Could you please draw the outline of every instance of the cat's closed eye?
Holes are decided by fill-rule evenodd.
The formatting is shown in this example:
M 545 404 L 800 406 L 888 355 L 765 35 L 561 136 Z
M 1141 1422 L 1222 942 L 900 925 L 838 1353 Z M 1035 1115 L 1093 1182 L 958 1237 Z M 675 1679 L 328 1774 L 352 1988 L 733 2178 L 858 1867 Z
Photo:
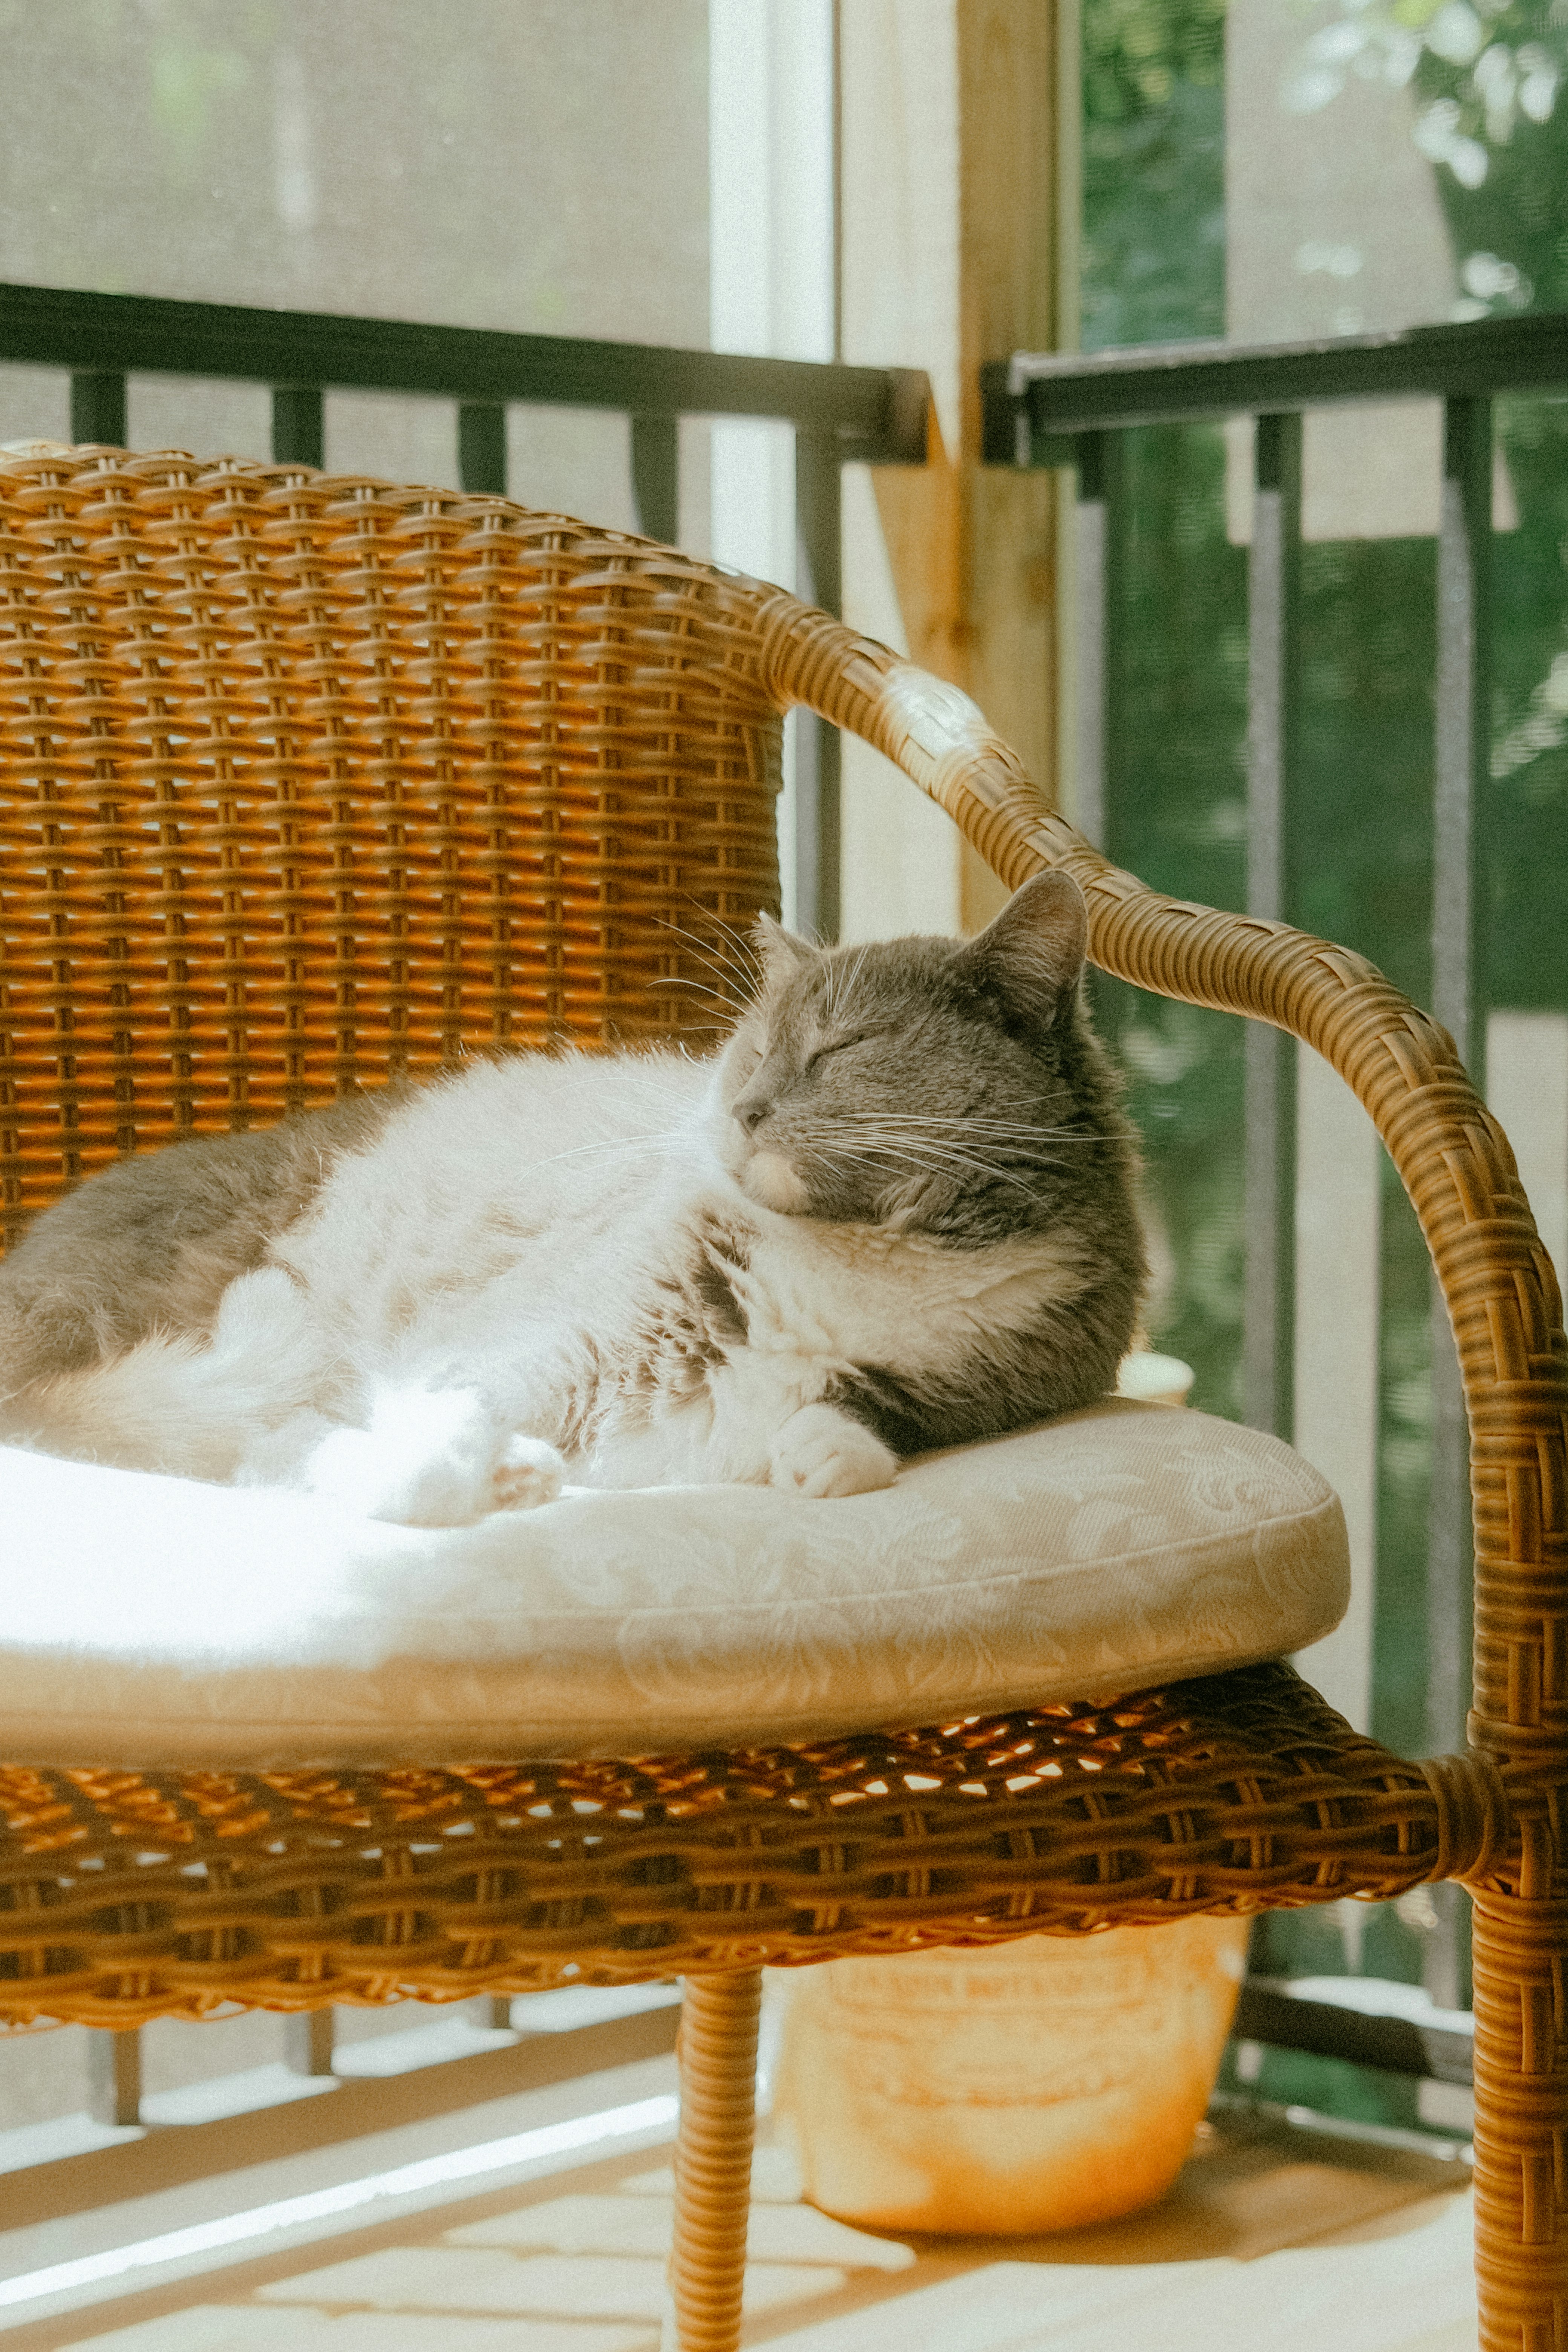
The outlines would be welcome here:
M 819 1046 L 808 1056 L 804 1070 L 808 1074 L 823 1062 L 857 1045 L 872 1042 L 874 1033 L 861 1032 L 848 1036 L 832 1040 Z

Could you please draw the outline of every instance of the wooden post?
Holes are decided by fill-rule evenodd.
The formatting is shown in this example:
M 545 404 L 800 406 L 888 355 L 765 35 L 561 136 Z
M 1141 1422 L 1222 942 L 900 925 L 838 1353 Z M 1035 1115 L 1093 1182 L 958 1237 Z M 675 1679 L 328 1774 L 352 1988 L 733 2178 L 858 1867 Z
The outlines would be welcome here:
M 876 507 L 910 656 L 969 693 L 1053 797 L 1058 788 L 1060 709 L 1058 602 L 1060 476 L 981 467 L 981 362 L 1072 340 L 1069 207 L 1061 202 L 1061 116 L 1077 113 L 1076 86 L 1063 107 L 1064 0 L 862 0 L 842 16 L 840 66 L 843 116 L 843 312 L 846 358 L 917 362 L 931 370 L 936 396 L 928 468 L 875 470 Z M 1004 893 L 979 858 L 965 847 L 955 875 L 953 917 L 971 930 L 988 919 Z

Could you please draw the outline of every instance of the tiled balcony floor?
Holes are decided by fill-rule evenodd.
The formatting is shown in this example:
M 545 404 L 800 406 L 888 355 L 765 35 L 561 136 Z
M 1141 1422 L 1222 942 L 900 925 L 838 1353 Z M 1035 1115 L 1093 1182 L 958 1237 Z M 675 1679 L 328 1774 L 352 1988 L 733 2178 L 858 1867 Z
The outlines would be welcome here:
M 783 2149 L 760 2150 L 748 2275 L 748 2344 L 780 2352 L 1475 2352 L 1476 2328 L 1469 2255 L 1469 2199 L 1462 2168 L 1411 2152 L 1357 2145 L 1246 2115 L 1206 2126 L 1174 2191 L 1159 2208 L 1119 2224 L 1045 2241 L 905 2242 L 847 2229 L 801 2203 Z M 645 2150 L 472 2200 L 166 2290 L 157 2315 L 106 2329 L 101 2311 L 48 2342 L 79 2352 L 657 2352 L 670 2214 L 668 2167 Z

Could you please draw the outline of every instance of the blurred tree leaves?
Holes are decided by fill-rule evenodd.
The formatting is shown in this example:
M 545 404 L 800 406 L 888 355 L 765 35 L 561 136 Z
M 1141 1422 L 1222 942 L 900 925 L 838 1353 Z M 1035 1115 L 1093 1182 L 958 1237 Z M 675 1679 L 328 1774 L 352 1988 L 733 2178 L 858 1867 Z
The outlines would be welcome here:
M 1082 338 L 1085 349 L 1224 333 L 1224 0 L 1086 0 L 1084 17 Z
M 1139 120 L 1170 103 L 1176 85 L 1182 82 L 1218 89 L 1223 88 L 1226 0 L 1089 0 L 1084 12 L 1082 44 L 1085 120 L 1096 124 Z
M 1337 0 L 1304 37 L 1280 99 L 1287 110 L 1310 114 L 1325 110 L 1356 77 L 1411 89 L 1416 103 L 1411 136 L 1432 165 L 1452 231 L 1462 290 L 1454 315 L 1465 319 L 1525 308 L 1557 309 L 1568 305 L 1568 140 L 1563 121 L 1568 79 L 1568 12 L 1555 0 Z

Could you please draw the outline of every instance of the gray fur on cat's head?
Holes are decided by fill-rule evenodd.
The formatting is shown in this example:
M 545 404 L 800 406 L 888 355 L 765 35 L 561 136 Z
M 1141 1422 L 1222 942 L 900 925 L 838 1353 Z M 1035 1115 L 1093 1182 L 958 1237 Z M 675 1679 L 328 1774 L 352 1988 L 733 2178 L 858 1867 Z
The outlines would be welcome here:
M 723 1055 L 718 1075 L 719 1148 L 725 1164 L 752 1199 L 770 1208 L 816 1218 L 929 1233 L 952 1245 L 976 1247 L 1099 1211 L 1114 1227 L 1131 1223 L 1131 1133 L 1117 1107 L 1115 1083 L 1079 1001 L 1087 930 L 1083 897 L 1068 877 L 1045 872 L 1023 885 L 986 931 L 968 943 L 927 937 L 821 951 L 763 919 L 760 991 Z

